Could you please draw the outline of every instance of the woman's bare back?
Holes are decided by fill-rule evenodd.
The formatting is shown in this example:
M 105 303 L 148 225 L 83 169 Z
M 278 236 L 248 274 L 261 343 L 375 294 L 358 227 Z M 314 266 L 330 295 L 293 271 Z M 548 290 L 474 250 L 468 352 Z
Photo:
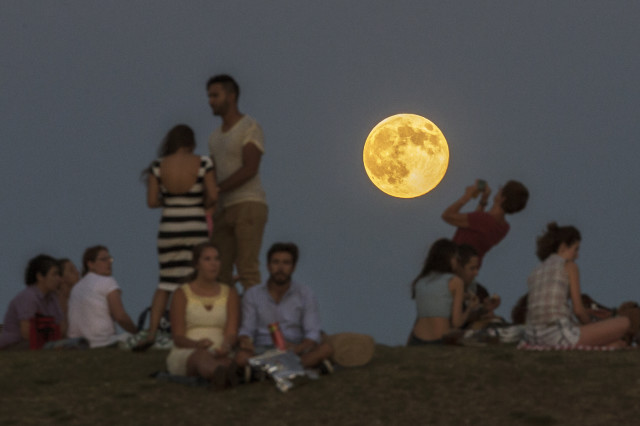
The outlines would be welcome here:
M 201 157 L 190 153 L 174 153 L 162 159 L 160 165 L 160 178 L 162 186 L 171 194 L 182 194 L 188 192 L 196 183 L 198 178 L 198 174 L 201 162 Z

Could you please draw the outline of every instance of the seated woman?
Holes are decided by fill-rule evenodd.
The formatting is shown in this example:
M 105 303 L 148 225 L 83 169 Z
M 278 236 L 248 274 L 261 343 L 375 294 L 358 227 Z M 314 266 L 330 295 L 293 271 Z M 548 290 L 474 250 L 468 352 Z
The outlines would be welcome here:
M 479 304 L 476 308 L 469 316 L 464 326 L 465 329 L 471 329 L 476 330 L 484 328 L 491 324 L 502 324 L 506 322 L 495 314 L 495 310 L 499 307 L 501 300 L 497 294 L 490 296 L 486 288 L 476 281 L 480 265 L 480 259 L 477 251 L 471 245 L 463 244 L 458 247 L 458 259 L 454 273 L 463 280 L 465 291 L 465 299 L 471 299 L 475 296 L 477 297 Z
M 415 323 L 407 345 L 420 345 L 444 342 L 441 338 L 454 329 L 460 328 L 466 321 L 469 315 L 478 305 L 477 297 L 468 301 L 466 310 L 463 306 L 465 291 L 462 279 L 452 273 L 457 266 L 457 254 L 458 246 L 449 239 L 440 239 L 433 244 L 430 249 L 421 272 L 412 283 L 412 296 L 416 301 L 418 318 Z
M 57 260 L 61 275 L 61 285 L 57 291 L 58 301 L 66 318 L 68 314 L 68 302 L 72 288 L 79 280 L 79 273 L 76 267 L 71 260 L 65 258 Z
M 199 376 L 212 381 L 218 387 L 222 388 L 236 384 L 236 372 L 229 356 L 232 348 L 236 342 L 239 318 L 239 298 L 235 288 L 217 282 L 220 265 L 218 250 L 210 242 L 197 245 L 193 250 L 194 274 L 190 282 L 181 286 L 174 292 L 170 310 L 172 334 L 174 345 L 167 358 L 167 369 L 173 375 Z
M 101 347 L 113 345 L 120 339 L 116 332 L 114 321 L 127 332 L 136 333 L 137 329 L 130 317 L 126 312 L 122 303 L 120 287 L 112 276 L 112 264 L 113 260 L 106 247 L 98 245 L 85 250 L 83 257 L 83 276 L 72 289 L 69 300 L 69 338 L 84 337 L 89 341 L 91 348 Z
M 42 254 L 30 260 L 27 266 L 25 274 L 25 281 L 27 288 L 20 292 L 10 303 L 4 319 L 4 327 L 0 339 L 0 349 L 10 348 L 15 349 L 28 349 L 30 337 L 30 320 L 38 314 L 51 317 L 59 325 L 61 334 L 66 332 L 66 320 L 58 301 L 56 294 L 61 282 L 60 271 L 56 259 Z
M 582 303 L 578 268 L 575 261 L 578 257 L 581 239 L 579 231 L 573 226 L 560 227 L 555 223 L 549 223 L 546 233 L 537 239 L 537 256 L 542 261 L 529 276 L 525 335 L 524 340 L 530 344 L 548 346 L 569 346 L 580 345 L 622 347 L 627 345 L 622 339 L 631 325 L 627 317 L 618 317 L 592 323 L 587 311 Z M 575 322 L 568 302 L 570 298 L 574 313 L 581 325 Z

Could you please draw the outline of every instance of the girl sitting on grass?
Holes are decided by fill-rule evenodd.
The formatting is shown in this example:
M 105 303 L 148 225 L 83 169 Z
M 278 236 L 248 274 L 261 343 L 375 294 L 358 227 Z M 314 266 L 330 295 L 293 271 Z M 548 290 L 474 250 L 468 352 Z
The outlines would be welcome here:
M 408 346 L 443 343 L 442 337 L 454 329 L 460 328 L 466 321 L 469 315 L 478 305 L 477 298 L 468 301 L 466 309 L 463 308 L 465 293 L 464 284 L 461 278 L 452 273 L 457 266 L 458 261 L 457 257 L 458 245 L 447 239 L 440 239 L 433 244 L 430 249 L 421 272 L 412 283 L 412 298 L 416 300 L 417 312 L 417 318 L 408 342 Z
M 218 388 L 233 386 L 237 381 L 235 367 L 230 358 L 232 348 L 236 342 L 239 319 L 239 298 L 236 289 L 217 281 L 220 266 L 219 251 L 210 243 L 206 242 L 198 245 L 193 249 L 194 275 L 190 282 L 179 287 L 173 294 L 170 313 L 172 334 L 174 345 L 167 358 L 168 372 L 175 375 L 192 376 L 199 376 L 211 381 Z
M 578 257 L 581 239 L 579 231 L 573 226 L 560 227 L 555 223 L 549 223 L 546 231 L 537 241 L 537 256 L 543 262 L 535 268 L 528 279 L 528 297 L 525 336 L 525 341 L 530 344 L 548 346 L 574 346 L 578 345 L 622 347 L 627 345 L 622 339 L 629 328 L 629 320 L 625 317 L 618 317 L 592 323 L 589 315 L 582 302 L 578 268 L 575 261 Z M 572 310 L 575 315 L 581 324 L 576 323 L 572 316 Z M 571 300 L 572 309 L 568 306 L 568 300 Z
M 115 326 L 114 321 L 125 331 L 132 334 L 137 332 L 137 328 L 126 311 L 122 302 L 120 286 L 112 276 L 112 269 L 113 259 L 106 246 L 98 245 L 86 249 L 83 255 L 82 264 L 82 277 L 71 289 L 68 305 L 69 331 L 69 338 L 78 338 L 82 337 L 88 340 L 91 348 L 115 346 L 128 335 L 118 335 Z

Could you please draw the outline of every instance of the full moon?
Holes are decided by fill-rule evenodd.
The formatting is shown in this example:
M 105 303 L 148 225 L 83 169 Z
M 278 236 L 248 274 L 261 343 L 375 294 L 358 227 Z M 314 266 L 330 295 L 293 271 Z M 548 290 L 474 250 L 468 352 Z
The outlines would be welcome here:
M 387 118 L 376 125 L 369 134 L 364 145 L 363 156 L 364 167 L 372 183 L 382 191 L 389 195 L 400 198 L 414 198 L 425 194 L 437 186 L 444 176 L 448 167 L 449 157 L 448 145 L 443 134 L 437 126 L 429 120 L 421 116 L 412 114 L 398 114 Z

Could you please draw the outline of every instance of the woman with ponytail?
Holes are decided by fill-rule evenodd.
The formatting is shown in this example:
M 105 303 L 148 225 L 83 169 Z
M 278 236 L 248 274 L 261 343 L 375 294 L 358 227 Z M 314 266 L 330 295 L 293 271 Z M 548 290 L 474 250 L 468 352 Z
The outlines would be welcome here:
M 528 300 L 526 322 L 525 341 L 530 344 L 548 346 L 603 346 L 622 347 L 627 345 L 622 339 L 629 327 L 629 319 L 623 316 L 593 323 L 582 302 L 578 268 L 575 262 L 578 257 L 581 239 L 580 232 L 573 226 L 559 226 L 553 222 L 548 224 L 546 232 L 538 238 L 536 255 L 543 262 L 535 268 L 528 278 Z M 569 306 L 570 299 L 572 308 Z

